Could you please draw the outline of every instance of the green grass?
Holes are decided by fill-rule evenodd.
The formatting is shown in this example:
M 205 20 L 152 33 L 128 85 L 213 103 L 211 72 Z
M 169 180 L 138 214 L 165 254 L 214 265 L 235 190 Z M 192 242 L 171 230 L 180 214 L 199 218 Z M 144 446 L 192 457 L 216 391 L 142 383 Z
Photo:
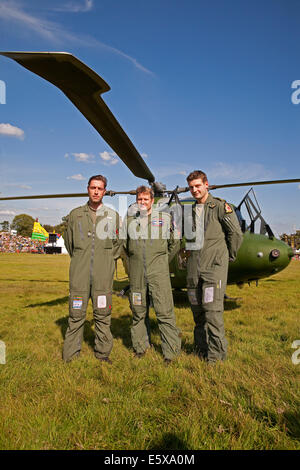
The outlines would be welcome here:
M 192 355 L 193 321 L 184 292 L 175 294 L 176 318 L 183 335 L 183 350 L 176 362 L 167 367 L 163 363 L 155 314 L 151 312 L 154 348 L 141 360 L 134 359 L 130 339 L 131 314 L 127 298 L 113 297 L 112 331 L 114 338 L 114 347 L 111 355 L 113 365 L 101 364 L 93 356 L 93 317 L 90 303 L 88 309 L 81 358 L 67 364 L 62 362 L 61 353 L 68 315 L 68 256 L 18 254 L 0 254 L 0 339 L 6 343 L 6 364 L 0 364 L 0 449 L 139 449 L 143 450 L 252 449 L 300 449 L 299 378 L 300 365 L 292 364 L 292 342 L 300 338 L 299 309 L 300 275 L 300 262 L 293 261 L 285 271 L 261 282 L 259 287 L 252 285 L 241 290 L 234 286 L 228 286 L 227 294 L 243 300 L 225 302 L 225 325 L 229 347 L 228 360 L 212 368 Z M 115 280 L 116 292 L 127 283 L 121 266 L 117 271 L 122 280 Z

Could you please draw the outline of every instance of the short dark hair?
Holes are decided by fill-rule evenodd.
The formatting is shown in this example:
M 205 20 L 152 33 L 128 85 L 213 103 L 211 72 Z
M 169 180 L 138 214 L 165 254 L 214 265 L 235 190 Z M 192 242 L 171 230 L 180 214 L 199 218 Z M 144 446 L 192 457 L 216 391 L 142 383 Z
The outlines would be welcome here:
M 91 181 L 94 180 L 102 181 L 104 184 L 104 188 L 106 188 L 107 184 L 107 178 L 105 176 L 101 175 L 95 175 L 90 177 L 88 182 L 88 186 L 90 186 Z
M 142 185 L 143 186 L 139 186 L 136 190 L 136 198 L 137 198 L 139 194 L 144 193 L 148 193 L 153 200 L 154 196 L 154 193 L 153 188 Z
M 186 179 L 188 183 L 193 180 L 197 179 L 201 179 L 202 181 L 202 183 L 204 183 L 208 181 L 207 175 L 202 171 L 200 170 L 195 170 L 188 175 Z

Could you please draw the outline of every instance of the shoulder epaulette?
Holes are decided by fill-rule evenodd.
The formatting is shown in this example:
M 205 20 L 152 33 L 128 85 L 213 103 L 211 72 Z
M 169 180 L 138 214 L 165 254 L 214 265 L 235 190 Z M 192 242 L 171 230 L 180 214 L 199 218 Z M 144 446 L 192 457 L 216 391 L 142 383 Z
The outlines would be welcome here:
M 213 196 L 213 198 L 219 200 L 219 201 L 224 203 L 227 202 L 223 199 L 218 197 Z

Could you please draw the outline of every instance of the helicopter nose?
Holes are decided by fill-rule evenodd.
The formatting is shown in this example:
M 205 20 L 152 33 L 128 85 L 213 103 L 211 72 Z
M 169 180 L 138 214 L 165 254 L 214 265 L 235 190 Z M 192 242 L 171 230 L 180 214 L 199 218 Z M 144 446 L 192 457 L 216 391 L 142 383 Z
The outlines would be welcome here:
M 278 249 L 274 249 L 270 252 L 270 256 L 271 260 L 275 260 L 275 259 L 279 258 L 280 254 L 280 250 Z
M 269 260 L 271 263 L 272 269 L 272 273 L 274 274 L 280 271 L 286 267 L 290 262 L 292 258 L 294 255 L 293 249 L 289 246 L 286 244 L 282 244 L 282 243 L 275 248 L 273 248 L 269 253 Z

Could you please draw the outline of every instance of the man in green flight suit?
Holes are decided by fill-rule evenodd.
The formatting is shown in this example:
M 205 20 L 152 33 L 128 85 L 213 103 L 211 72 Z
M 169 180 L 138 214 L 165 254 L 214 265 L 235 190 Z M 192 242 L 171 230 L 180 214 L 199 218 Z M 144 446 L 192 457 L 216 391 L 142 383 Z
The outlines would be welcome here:
M 224 296 L 227 282 L 228 262 L 234 260 L 243 239 L 238 220 L 233 209 L 226 201 L 212 197 L 208 190 L 209 186 L 206 174 L 199 169 L 189 174 L 187 180 L 191 194 L 196 200 L 185 222 L 185 230 L 187 257 L 187 281 L 188 295 L 195 322 L 194 339 L 196 353 L 202 358 L 210 363 L 214 363 L 219 360 L 225 360 L 227 352 L 227 342 L 225 334 L 223 314 L 224 308 Z M 190 234 L 187 233 L 186 227 L 189 227 Z
M 136 204 L 130 207 L 123 227 L 125 235 L 124 248 L 128 257 L 130 286 L 130 304 L 133 315 L 131 334 L 132 342 L 136 357 L 141 358 L 150 346 L 149 304 L 151 296 L 156 315 L 161 339 L 161 346 L 165 362 L 169 363 L 179 354 L 181 347 L 181 334 L 176 325 L 169 269 L 169 263 L 179 249 L 180 240 L 175 238 L 170 215 L 153 208 L 154 197 L 152 189 L 141 185 L 136 191 Z
M 90 296 L 92 300 L 95 329 L 95 338 L 94 355 L 101 361 L 111 363 L 109 357 L 113 344 L 113 340 L 110 328 L 112 301 L 112 288 L 115 265 L 114 260 L 118 256 L 119 246 L 119 218 L 118 213 L 101 203 L 106 191 L 107 180 L 102 174 L 90 177 L 87 188 L 89 199 L 86 205 L 73 209 L 68 217 L 67 227 L 64 238 L 66 248 L 71 258 L 69 277 L 70 281 L 69 314 L 68 326 L 63 347 L 63 358 L 67 363 L 80 354 L 87 306 Z

